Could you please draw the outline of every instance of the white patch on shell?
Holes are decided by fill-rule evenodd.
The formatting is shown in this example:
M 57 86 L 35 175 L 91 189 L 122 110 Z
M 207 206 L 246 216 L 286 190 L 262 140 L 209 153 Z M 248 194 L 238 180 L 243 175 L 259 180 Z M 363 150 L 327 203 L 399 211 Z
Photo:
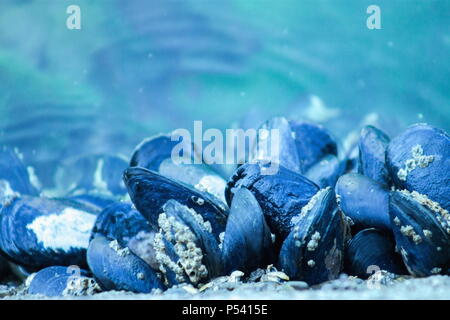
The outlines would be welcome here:
M 307 263 L 309 267 L 313 268 L 315 265 L 316 264 L 314 260 L 309 260 Z
M 201 178 L 201 179 L 195 186 L 196 189 L 201 191 L 205 191 L 211 194 L 224 203 L 226 203 L 225 197 L 224 195 L 224 191 L 226 187 L 226 181 L 220 177 L 215 175 L 206 175 Z
M 418 244 L 422 242 L 422 238 L 416 233 L 414 229 L 411 225 L 406 225 L 408 226 L 401 226 L 400 228 L 400 232 L 405 236 L 411 238 L 412 241 L 416 244 Z
M 54 214 L 39 216 L 32 222 L 25 227 L 32 231 L 36 236 L 37 240 L 43 244 L 43 246 L 57 250 L 61 250 L 68 251 L 73 248 L 87 248 L 89 244 L 89 239 L 92 227 L 93 227 L 96 219 L 95 215 L 70 207 L 65 209 L 59 214 Z
M 316 204 L 319 198 L 326 192 L 331 188 L 329 187 L 328 187 L 318 191 L 309 201 L 304 207 L 302 207 L 300 215 L 302 217 L 306 215 Z
M 9 205 L 12 200 L 20 196 L 20 194 L 14 191 L 7 180 L 0 180 L 0 204 L 4 205 L 5 206 Z

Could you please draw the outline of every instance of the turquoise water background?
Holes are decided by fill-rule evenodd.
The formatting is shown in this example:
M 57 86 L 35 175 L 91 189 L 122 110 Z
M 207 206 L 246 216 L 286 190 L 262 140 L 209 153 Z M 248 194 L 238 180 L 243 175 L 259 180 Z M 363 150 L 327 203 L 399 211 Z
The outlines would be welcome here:
M 89 153 L 108 152 L 129 154 L 136 144 L 146 136 L 179 128 L 191 129 L 194 120 L 203 120 L 204 128 L 254 127 L 268 117 L 278 115 L 320 121 L 341 137 L 353 130 L 366 118 L 375 119 L 383 129 L 392 134 L 412 122 L 426 122 L 450 130 L 450 1 L 382 0 L 313 0 L 190 0 L 177 1 L 161 0 L 2 0 L 0 4 L 0 143 L 18 147 L 43 175 L 64 158 Z M 72 3 L 81 7 L 81 30 L 67 30 L 66 25 L 66 7 Z M 376 3 L 381 9 L 381 30 L 370 30 L 366 27 L 367 7 Z

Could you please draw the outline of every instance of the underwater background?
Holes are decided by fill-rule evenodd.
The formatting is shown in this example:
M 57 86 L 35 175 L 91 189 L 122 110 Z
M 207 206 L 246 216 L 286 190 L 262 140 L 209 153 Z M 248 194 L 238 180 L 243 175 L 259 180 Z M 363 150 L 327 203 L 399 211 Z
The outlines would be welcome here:
M 193 120 L 202 120 L 204 128 L 256 127 L 270 116 L 283 115 L 292 119 L 306 119 L 324 124 L 340 139 L 363 123 L 374 122 L 392 136 L 411 123 L 424 122 L 450 130 L 450 1 L 383 0 L 302 0 L 175 0 L 0 0 L 0 144 L 19 148 L 45 185 L 53 184 L 52 172 L 62 159 L 93 153 L 119 153 L 129 156 L 135 146 L 145 137 L 179 128 L 193 129 Z M 81 30 L 70 30 L 66 27 L 67 7 L 73 3 L 81 8 Z M 373 4 L 381 8 L 381 30 L 369 30 L 366 25 L 368 6 Z

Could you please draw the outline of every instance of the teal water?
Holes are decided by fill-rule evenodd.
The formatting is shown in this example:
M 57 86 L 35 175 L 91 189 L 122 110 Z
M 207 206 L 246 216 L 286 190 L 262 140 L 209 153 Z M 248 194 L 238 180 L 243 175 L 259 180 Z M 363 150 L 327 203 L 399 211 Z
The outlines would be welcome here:
M 120 152 L 127 155 L 143 137 L 181 127 L 191 129 L 194 120 L 203 120 L 205 128 L 229 128 L 233 126 L 256 126 L 260 121 L 275 115 L 312 119 L 324 123 L 340 137 L 354 129 L 364 117 L 375 118 L 386 131 L 394 135 L 399 128 L 414 122 L 426 122 L 450 130 L 450 1 L 382 0 L 329 0 L 235 0 L 221 1 L 199 0 L 184 1 L 155 0 L 2 0 L 0 4 L 0 143 L 18 147 L 42 172 L 57 165 L 63 158 L 93 152 Z M 66 25 L 66 7 L 75 3 L 81 7 L 81 30 L 67 30 Z M 366 7 L 376 3 L 381 9 L 381 30 L 369 30 L 366 26 Z

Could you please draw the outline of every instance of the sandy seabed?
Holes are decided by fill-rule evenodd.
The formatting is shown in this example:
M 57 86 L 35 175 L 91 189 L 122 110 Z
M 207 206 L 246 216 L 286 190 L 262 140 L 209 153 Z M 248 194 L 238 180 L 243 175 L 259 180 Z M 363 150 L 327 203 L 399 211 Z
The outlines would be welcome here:
M 341 276 L 339 279 L 327 282 L 318 286 L 310 287 L 305 283 L 300 281 L 264 281 L 249 283 L 243 283 L 239 281 L 230 281 L 224 278 L 213 281 L 200 289 L 189 286 L 182 286 L 174 287 L 164 292 L 156 291 L 149 294 L 138 294 L 121 291 L 111 291 L 81 296 L 68 296 L 53 298 L 27 294 L 24 288 L 2 285 L 0 289 L 0 297 L 4 299 L 85 299 L 104 300 L 156 300 L 165 299 L 169 300 L 178 299 L 211 299 L 215 300 L 268 299 L 318 300 L 327 299 L 358 300 L 389 299 L 422 300 L 426 299 L 441 300 L 450 300 L 450 276 L 437 275 L 424 278 L 401 277 L 394 279 L 385 277 L 379 281 L 363 280 L 353 277 Z

